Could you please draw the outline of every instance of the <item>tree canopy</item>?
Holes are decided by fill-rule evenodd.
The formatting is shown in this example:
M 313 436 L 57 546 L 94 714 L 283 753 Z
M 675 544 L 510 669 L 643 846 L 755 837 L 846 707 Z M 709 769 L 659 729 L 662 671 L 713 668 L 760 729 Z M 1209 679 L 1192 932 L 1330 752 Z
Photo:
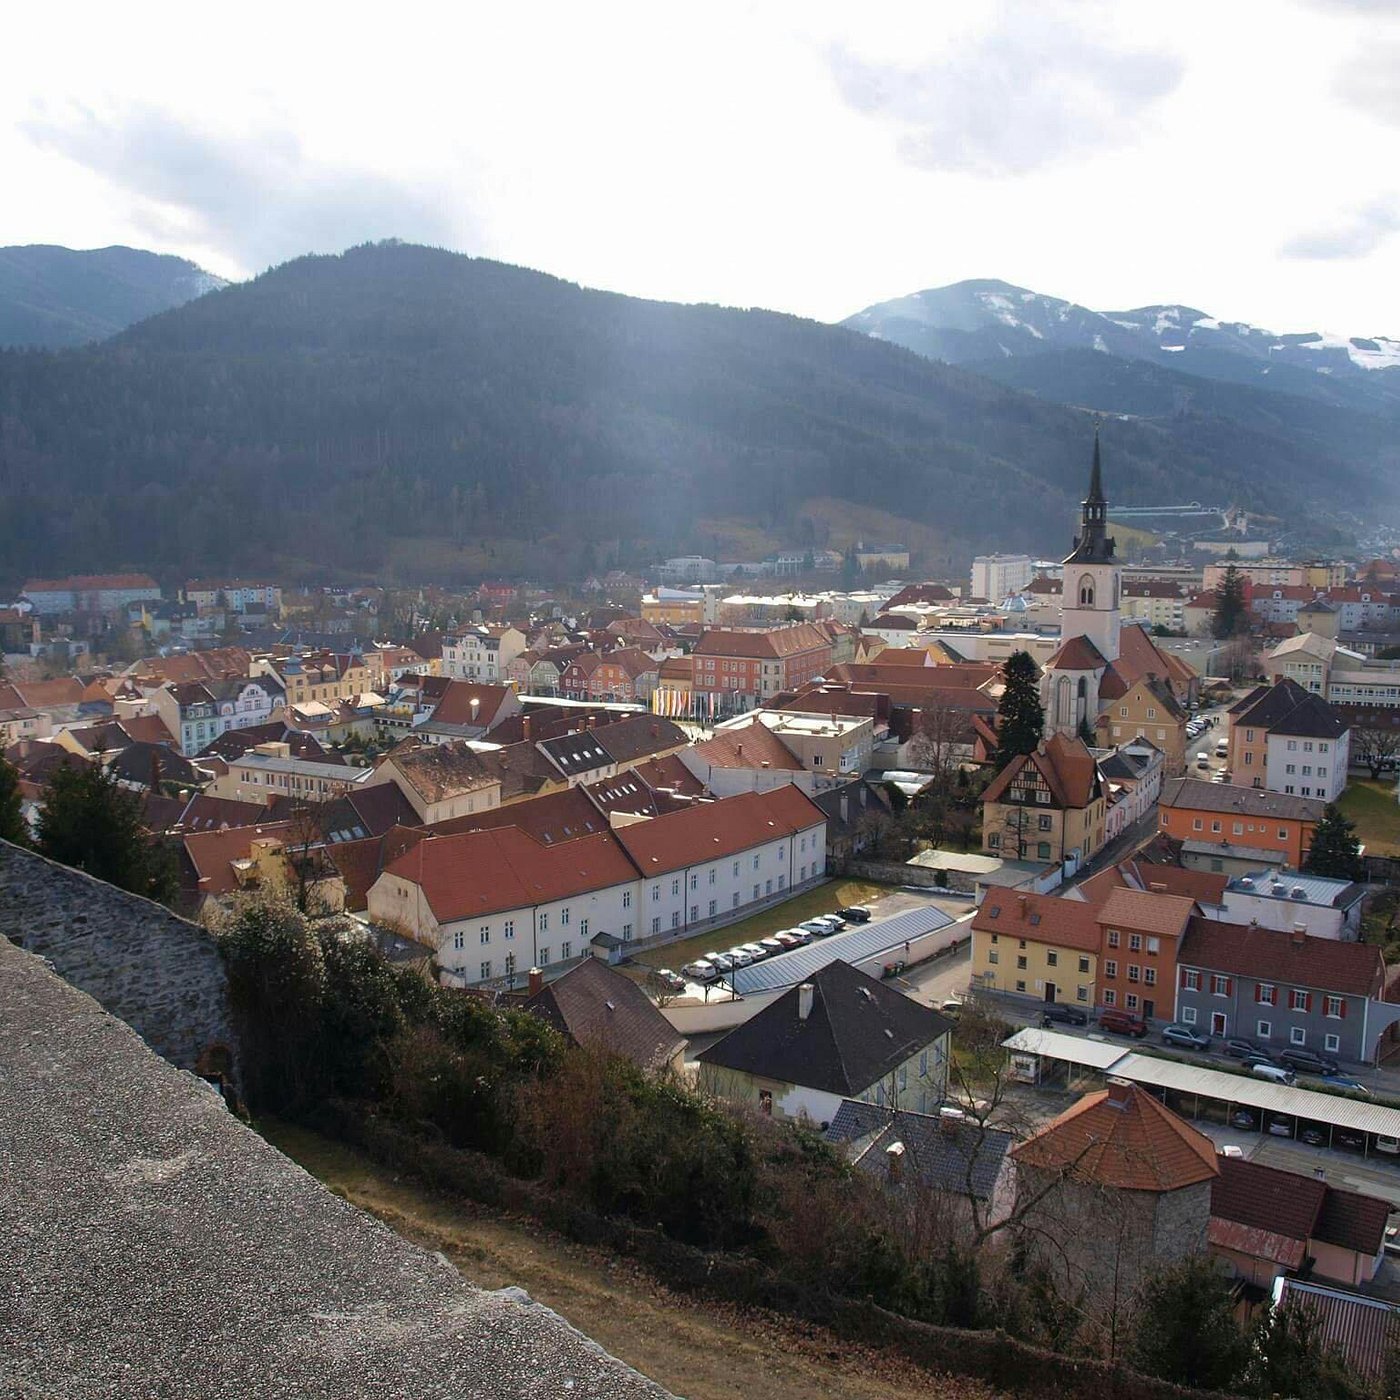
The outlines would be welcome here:
M 1014 756 L 1033 752 L 1044 735 L 1044 713 L 1040 698 L 1037 667 L 1031 656 L 1025 651 L 1016 651 L 1003 666 L 1004 689 L 998 704 L 996 767 L 1003 768 Z
M 1355 834 L 1355 824 L 1348 819 L 1335 804 L 1328 804 L 1314 832 L 1312 842 L 1302 867 L 1311 874 L 1349 880 L 1360 880 L 1364 873 L 1361 860 L 1360 843 Z

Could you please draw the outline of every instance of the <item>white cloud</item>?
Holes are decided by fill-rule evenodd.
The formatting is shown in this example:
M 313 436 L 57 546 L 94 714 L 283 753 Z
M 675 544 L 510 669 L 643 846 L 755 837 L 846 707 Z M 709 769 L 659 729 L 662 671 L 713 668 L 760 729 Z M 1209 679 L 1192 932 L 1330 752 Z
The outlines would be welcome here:
M 1297 236 L 1286 242 L 1281 250 L 1286 257 L 1319 260 L 1344 260 L 1364 258 L 1374 252 L 1400 229 L 1400 211 L 1393 199 L 1383 199 L 1367 204 L 1338 221 Z
M 907 163 L 927 170 L 1015 176 L 1133 141 L 1139 117 L 1178 86 L 1185 70 L 1179 56 L 1099 39 L 1078 24 L 1072 12 L 1012 10 L 993 28 L 914 67 L 871 63 L 840 46 L 831 53 L 832 71 L 842 95 L 856 110 L 886 122 L 896 131 L 899 152 Z

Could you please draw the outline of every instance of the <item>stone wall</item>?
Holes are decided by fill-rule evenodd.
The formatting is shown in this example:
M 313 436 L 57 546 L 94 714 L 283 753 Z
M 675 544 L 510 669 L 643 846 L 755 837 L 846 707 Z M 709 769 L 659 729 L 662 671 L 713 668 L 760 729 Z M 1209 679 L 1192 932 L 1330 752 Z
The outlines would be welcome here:
M 157 904 L 0 840 L 0 935 L 48 962 L 61 978 L 88 994 L 142 1036 L 152 1050 L 179 1067 L 201 1074 L 222 1073 L 236 1088 L 238 1084 L 237 1043 L 228 1001 L 227 977 L 223 959 L 208 932 Z

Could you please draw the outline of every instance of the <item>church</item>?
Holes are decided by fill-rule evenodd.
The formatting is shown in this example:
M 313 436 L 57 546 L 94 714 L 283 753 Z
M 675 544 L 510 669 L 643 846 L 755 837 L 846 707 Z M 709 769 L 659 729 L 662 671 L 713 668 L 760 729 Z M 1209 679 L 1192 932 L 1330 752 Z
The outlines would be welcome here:
M 1108 526 L 1108 507 L 1103 485 L 1101 446 L 1096 430 L 1088 494 L 1082 502 L 1080 530 L 1064 563 L 1061 645 L 1045 665 L 1041 681 L 1041 698 L 1045 713 L 1047 734 L 1077 735 L 1094 746 L 1115 747 L 1136 737 L 1146 738 L 1164 751 L 1168 773 L 1185 771 L 1184 728 L 1187 711 L 1199 685 L 1199 677 L 1183 660 L 1158 647 L 1145 628 L 1132 619 L 1125 627 L 1121 615 L 1121 567 Z

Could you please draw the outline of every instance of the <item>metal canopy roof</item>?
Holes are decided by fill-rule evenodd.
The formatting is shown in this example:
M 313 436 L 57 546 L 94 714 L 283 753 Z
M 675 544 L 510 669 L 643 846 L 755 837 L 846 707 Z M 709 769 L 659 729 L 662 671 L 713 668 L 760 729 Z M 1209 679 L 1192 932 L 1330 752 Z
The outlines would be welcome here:
M 903 947 L 906 942 L 951 925 L 955 920 L 938 908 L 930 906 L 850 929 L 735 971 L 730 979 L 738 995 L 777 990 L 798 984 L 832 962 L 839 960 L 853 964 Z
M 1051 1030 L 1026 1027 L 1003 1042 L 1003 1047 L 1015 1051 L 1034 1053 L 1058 1060 L 1106 1071 L 1128 1053 L 1123 1045 L 1097 1039 L 1089 1039 Z

